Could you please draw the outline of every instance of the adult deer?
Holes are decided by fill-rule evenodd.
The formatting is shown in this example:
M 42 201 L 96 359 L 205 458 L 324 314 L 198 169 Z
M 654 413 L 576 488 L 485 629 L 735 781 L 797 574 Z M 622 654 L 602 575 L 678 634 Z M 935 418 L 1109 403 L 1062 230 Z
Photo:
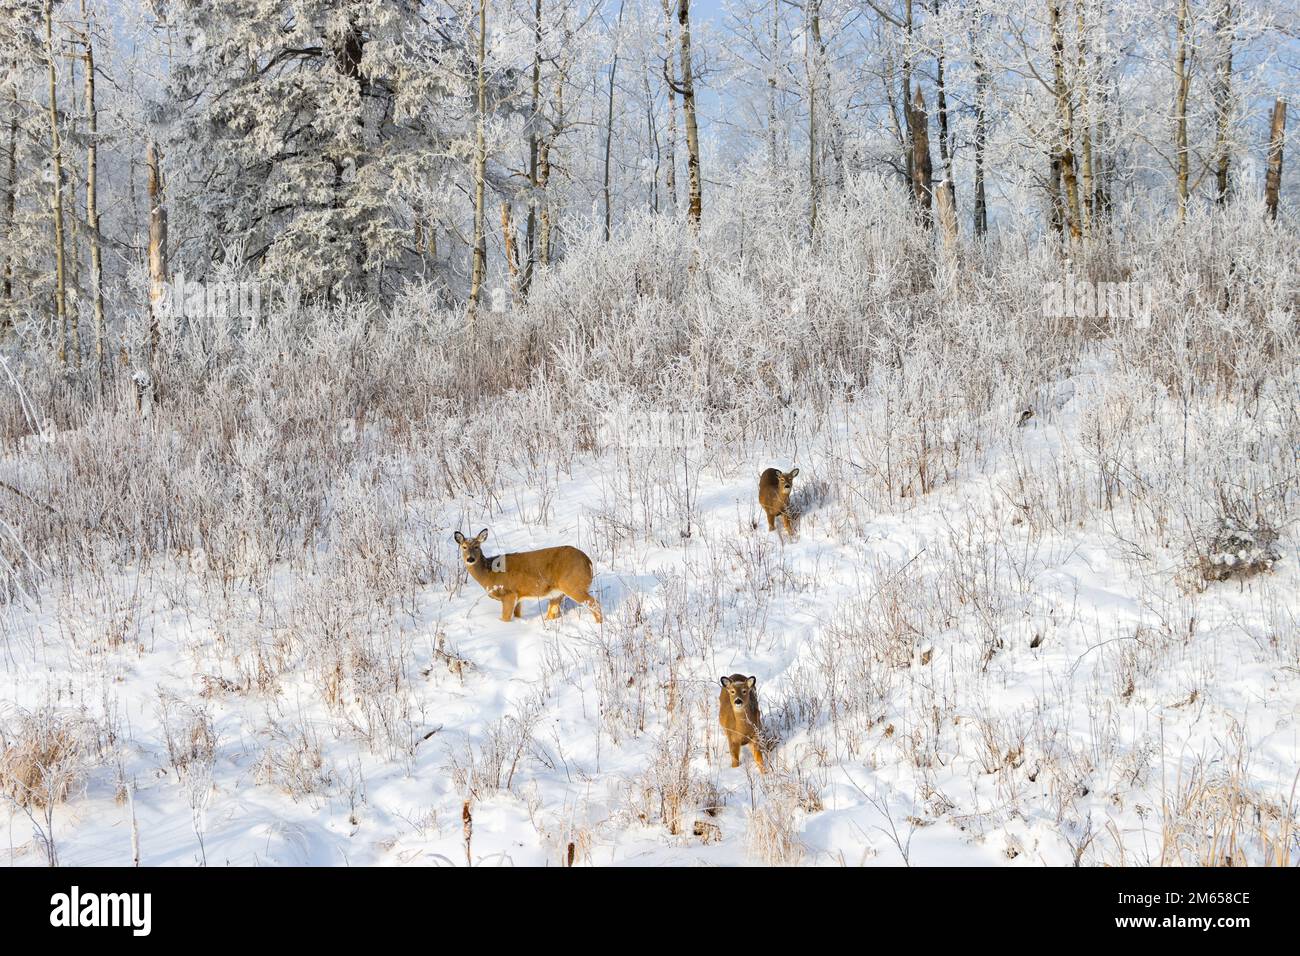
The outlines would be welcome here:
M 598 600 L 589 593 L 594 571 L 591 559 L 582 551 L 569 545 L 491 556 L 483 554 L 482 545 L 489 535 L 486 527 L 475 538 L 468 538 L 458 531 L 454 535 L 467 571 L 485 590 L 489 596 L 501 602 L 503 622 L 522 615 L 521 599 L 538 598 L 549 600 L 547 619 L 559 618 L 563 598 L 567 596 L 590 610 L 598 624 L 603 620 Z

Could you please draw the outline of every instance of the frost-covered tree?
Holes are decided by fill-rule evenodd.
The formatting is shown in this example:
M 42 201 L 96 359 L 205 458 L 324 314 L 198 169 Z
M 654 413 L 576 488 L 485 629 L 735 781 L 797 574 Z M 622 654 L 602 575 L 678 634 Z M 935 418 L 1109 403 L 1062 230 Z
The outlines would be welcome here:
M 293 279 L 309 294 L 358 293 L 377 290 L 388 276 L 418 274 L 431 256 L 430 235 L 453 227 L 429 200 L 439 194 L 455 163 L 455 149 L 469 106 L 464 24 L 410 0 L 373 0 L 266 3 L 249 0 L 183 0 L 167 13 L 180 47 L 173 69 L 175 122 L 170 136 L 175 175 L 184 176 L 188 236 L 196 255 L 220 262 L 233 248 L 258 273 Z

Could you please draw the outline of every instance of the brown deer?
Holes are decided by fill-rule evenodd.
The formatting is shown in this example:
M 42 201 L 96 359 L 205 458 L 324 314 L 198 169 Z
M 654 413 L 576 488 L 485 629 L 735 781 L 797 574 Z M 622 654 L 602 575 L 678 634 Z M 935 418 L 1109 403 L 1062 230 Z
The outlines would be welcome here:
M 787 536 L 793 534 L 791 518 L 789 512 L 789 502 L 794 478 L 800 473 L 797 467 L 788 472 L 782 472 L 775 468 L 768 468 L 760 475 L 758 495 L 760 504 L 767 516 L 770 531 L 775 530 L 775 518 L 781 516 Z
M 719 698 L 719 721 L 726 735 L 731 755 L 732 767 L 739 767 L 741 748 L 747 744 L 751 747 L 759 771 L 766 773 L 762 752 L 762 727 L 756 689 L 756 677 L 734 674 L 720 678 L 722 688 Z
M 486 527 L 475 538 L 467 538 L 457 530 L 454 536 L 467 571 L 485 590 L 489 596 L 502 602 L 502 621 L 522 616 L 521 598 L 540 598 L 549 600 L 547 619 L 559 618 L 564 595 L 589 609 L 598 624 L 602 621 L 601 607 L 589 590 L 594 574 L 592 562 L 584 552 L 571 546 L 552 547 L 531 551 L 488 556 L 482 552 L 482 543 L 489 537 Z

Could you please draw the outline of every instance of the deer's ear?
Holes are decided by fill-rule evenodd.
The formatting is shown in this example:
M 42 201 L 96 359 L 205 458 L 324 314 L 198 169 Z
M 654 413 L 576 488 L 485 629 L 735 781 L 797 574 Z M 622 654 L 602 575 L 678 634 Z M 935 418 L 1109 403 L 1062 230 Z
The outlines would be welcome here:
M 475 539 L 480 543 L 486 541 L 488 537 L 488 529 L 484 527 L 479 533 Z
M 756 687 L 756 677 L 751 676 L 747 678 L 747 682 L 748 686 L 752 689 Z
M 720 677 L 720 683 L 724 688 L 730 686 L 731 682 L 731 678 L 726 676 Z
M 799 469 L 797 466 L 786 475 L 788 479 L 792 479 L 796 477 L 799 473 Z
M 458 544 L 463 543 L 464 539 L 464 535 L 458 530 L 454 534 L 454 541 Z

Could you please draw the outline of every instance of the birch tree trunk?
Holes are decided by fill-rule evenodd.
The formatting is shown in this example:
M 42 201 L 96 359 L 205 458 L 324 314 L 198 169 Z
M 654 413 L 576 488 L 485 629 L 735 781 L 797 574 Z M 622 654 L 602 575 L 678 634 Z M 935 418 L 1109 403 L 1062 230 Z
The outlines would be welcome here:
M 1226 203 L 1230 189 L 1230 153 L 1229 138 L 1232 114 L 1233 32 L 1233 10 L 1231 0 L 1222 0 L 1215 24 L 1215 32 L 1217 48 L 1216 78 L 1214 94 L 1215 118 L 1215 164 L 1216 184 L 1215 201 L 1221 205 Z
M 662 169 L 662 152 L 654 105 L 654 95 L 650 81 L 652 74 L 648 61 L 643 55 L 641 72 L 646 114 L 647 145 L 654 160 L 653 174 L 648 184 L 649 192 L 648 207 L 652 215 L 657 215 L 660 209 L 659 194 L 659 186 Z
M 689 195 L 688 218 L 693 228 L 698 229 L 702 213 L 702 190 L 699 145 L 691 51 L 689 10 L 690 0 L 678 0 L 678 19 L 680 31 L 682 80 L 681 87 L 686 126 L 688 157 Z
M 947 195 L 948 206 L 955 220 L 957 212 L 954 179 L 952 165 L 952 142 L 949 129 L 949 119 L 945 86 L 945 63 L 944 46 L 941 38 L 936 49 L 936 102 L 939 126 L 939 150 L 944 173 L 944 181 L 943 188 Z M 940 0 L 933 0 L 933 13 L 937 19 L 940 12 Z
M 1071 240 L 1081 239 L 1079 194 L 1074 149 L 1074 124 L 1072 98 L 1067 82 L 1065 71 L 1064 40 L 1060 20 L 1060 0 L 1049 0 L 1049 11 L 1054 79 L 1054 88 L 1058 117 L 1057 141 L 1055 147 L 1065 202 L 1066 224 Z
M 1080 156 L 1080 228 L 1085 241 L 1089 236 L 1094 215 L 1093 204 L 1094 183 L 1091 126 L 1091 87 L 1088 74 L 1088 26 L 1085 16 L 1085 3 L 1080 0 L 1075 1 L 1077 38 L 1076 73 L 1079 85 L 1079 106 L 1080 120 L 1078 124 L 1081 149 Z
M 51 137 L 51 158 L 53 178 L 52 203 L 56 268 L 55 303 L 56 321 L 58 328 L 58 359 L 66 364 L 68 341 L 65 264 L 65 233 L 62 196 L 63 166 L 58 117 L 57 85 L 53 33 L 53 0 L 45 0 L 44 12 L 48 77 L 49 117 Z M 79 357 L 78 343 L 74 339 L 73 346 Z
M 676 81 L 668 72 L 672 61 L 673 47 L 671 34 L 672 20 L 670 4 L 669 0 L 661 0 L 665 18 L 664 29 L 664 65 L 667 90 L 668 126 L 666 149 L 666 178 L 665 182 L 670 209 L 675 213 L 677 207 L 676 154 L 678 131 L 677 122 Z
M 913 134 L 914 126 L 911 110 L 913 92 L 911 86 L 911 70 L 913 42 L 913 0 L 905 0 L 903 54 L 901 69 L 902 77 L 902 104 L 904 124 L 908 141 L 904 143 L 904 164 L 909 184 L 914 184 L 915 176 L 913 165 L 915 153 L 915 145 L 911 138 Z
M 987 110 L 989 75 L 981 51 L 976 53 L 974 60 L 976 91 L 975 96 L 974 173 L 974 214 L 973 228 L 976 237 L 983 237 L 987 232 L 987 208 L 985 190 L 985 148 L 987 137 Z
M 95 335 L 95 354 L 97 373 L 102 381 L 106 368 L 105 341 L 105 320 L 102 281 L 102 252 L 100 238 L 100 224 L 97 206 L 97 115 L 95 93 L 95 70 L 93 46 L 90 34 L 90 25 L 84 0 L 82 0 L 82 17 L 86 24 L 83 34 L 85 85 L 85 102 L 88 124 L 86 187 L 86 208 L 87 224 L 90 240 L 91 273 L 90 277 Z

